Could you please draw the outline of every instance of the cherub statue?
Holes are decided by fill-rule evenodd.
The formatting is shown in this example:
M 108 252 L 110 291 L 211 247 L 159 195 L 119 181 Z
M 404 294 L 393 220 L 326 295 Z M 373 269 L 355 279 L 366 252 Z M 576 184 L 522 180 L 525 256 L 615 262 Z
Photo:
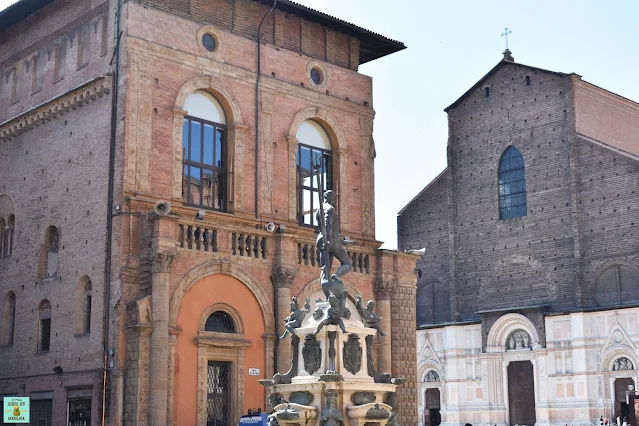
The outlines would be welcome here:
M 285 320 L 285 331 L 279 339 L 285 338 L 288 334 L 295 335 L 294 329 L 300 327 L 307 313 L 309 313 L 311 309 L 310 304 L 310 300 L 308 297 L 305 301 L 304 309 L 300 309 L 297 302 L 297 298 L 293 297 L 290 304 L 291 312 L 289 316 Z
M 366 305 L 366 307 L 363 306 L 363 300 L 362 296 L 358 293 L 356 300 L 356 307 L 366 327 L 372 328 L 377 330 L 381 336 L 385 336 L 385 335 L 380 328 L 380 323 L 382 318 L 374 312 L 375 303 L 373 300 L 369 300 Z
M 345 290 L 342 300 L 344 303 L 340 305 L 340 300 L 333 294 L 330 295 L 328 301 L 329 299 L 330 308 L 328 309 L 326 318 L 318 325 L 317 329 L 314 334 L 318 334 L 323 327 L 323 326 L 332 324 L 333 325 L 338 325 L 344 334 L 347 334 L 342 318 L 348 318 L 350 313 L 345 306 L 345 301 L 347 293 L 347 290 Z

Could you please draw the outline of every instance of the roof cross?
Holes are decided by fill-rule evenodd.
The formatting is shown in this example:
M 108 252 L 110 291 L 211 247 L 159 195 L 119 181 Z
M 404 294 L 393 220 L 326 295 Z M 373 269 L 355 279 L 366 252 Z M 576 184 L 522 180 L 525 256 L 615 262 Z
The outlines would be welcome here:
M 510 29 L 509 31 L 507 27 L 506 27 L 504 31 L 505 32 L 500 35 L 503 37 L 505 37 L 506 50 L 508 50 L 508 35 L 513 33 L 512 32 Z

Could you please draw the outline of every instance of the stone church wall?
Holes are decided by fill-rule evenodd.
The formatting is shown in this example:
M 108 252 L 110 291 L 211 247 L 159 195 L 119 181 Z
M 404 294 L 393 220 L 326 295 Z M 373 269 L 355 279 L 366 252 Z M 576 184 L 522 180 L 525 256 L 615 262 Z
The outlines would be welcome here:
M 639 271 L 639 254 L 636 243 L 639 236 L 637 231 L 639 224 L 639 161 L 625 154 L 613 151 L 578 136 L 576 145 L 579 165 L 579 227 L 583 252 L 583 274 L 581 278 L 584 285 L 584 301 L 586 306 L 595 306 L 609 304 L 614 301 L 597 292 L 596 284 L 607 267 L 620 263 Z M 637 300 L 639 295 L 634 293 L 622 295 L 621 304 Z M 635 280 L 629 276 L 628 282 Z
M 417 325 L 435 323 L 441 323 L 450 321 L 450 294 L 449 290 L 450 282 L 447 278 L 450 274 L 449 252 L 450 242 L 449 224 L 450 216 L 449 191 L 449 172 L 447 168 L 398 215 L 398 245 L 400 249 L 410 250 L 426 248 L 426 254 L 417 263 L 418 275 L 417 302 Z
M 474 317 L 478 310 L 518 306 L 551 304 L 555 308 L 574 306 L 574 272 L 571 219 L 570 157 L 571 147 L 570 143 L 571 127 L 568 99 L 568 80 L 553 73 L 527 69 L 514 64 L 506 64 L 458 106 L 450 111 L 449 164 L 452 182 L 455 260 L 452 273 L 455 279 L 452 311 L 462 319 Z M 499 220 L 497 192 L 497 172 L 501 153 L 511 144 L 519 149 L 525 162 L 528 216 L 509 220 Z M 477 298 L 461 297 L 465 294 L 479 294 Z M 485 98 L 485 86 L 490 88 L 490 97 Z M 526 85 L 527 74 L 532 84 Z

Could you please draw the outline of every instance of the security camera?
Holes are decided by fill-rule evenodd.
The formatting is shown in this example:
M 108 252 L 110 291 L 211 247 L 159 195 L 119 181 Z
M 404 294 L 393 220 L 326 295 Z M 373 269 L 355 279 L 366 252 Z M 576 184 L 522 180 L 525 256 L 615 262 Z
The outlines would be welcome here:
M 203 209 L 199 209 L 195 216 L 195 219 L 199 220 L 203 220 L 204 219 L 206 215 L 206 211 Z

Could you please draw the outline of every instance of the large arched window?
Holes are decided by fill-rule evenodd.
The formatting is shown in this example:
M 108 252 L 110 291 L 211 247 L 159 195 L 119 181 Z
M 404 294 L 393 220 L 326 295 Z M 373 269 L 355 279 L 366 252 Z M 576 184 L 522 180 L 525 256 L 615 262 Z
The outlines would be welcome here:
M 501 157 L 499 165 L 498 177 L 499 211 L 499 217 L 501 220 L 527 216 L 525 169 L 523 158 L 518 149 L 513 146 L 509 146 L 504 152 Z
M 630 266 L 623 264 L 615 264 L 604 269 L 598 274 L 595 284 L 594 293 L 594 300 L 597 306 L 606 306 L 632 304 L 639 302 L 639 270 Z
M 226 209 L 227 199 L 227 134 L 226 117 L 223 107 L 217 99 L 207 92 L 199 90 L 189 95 L 185 101 L 184 108 L 187 112 L 183 127 L 183 176 L 182 193 L 184 204 L 222 211 Z
M 324 184 L 324 190 L 333 189 L 332 158 L 332 147 L 328 133 L 320 124 L 313 120 L 306 120 L 300 126 L 296 135 L 298 141 L 297 158 L 296 162 L 297 170 L 298 200 L 298 220 L 300 224 L 311 226 L 318 226 L 315 214 L 319 207 L 319 183 L 316 178 L 313 168 L 313 160 L 318 159 L 321 165 L 320 171 L 323 176 Z
M 9 292 L 6 296 L 3 304 L 1 328 L 0 341 L 0 345 L 13 345 L 14 337 L 16 306 L 16 297 L 14 292 Z

